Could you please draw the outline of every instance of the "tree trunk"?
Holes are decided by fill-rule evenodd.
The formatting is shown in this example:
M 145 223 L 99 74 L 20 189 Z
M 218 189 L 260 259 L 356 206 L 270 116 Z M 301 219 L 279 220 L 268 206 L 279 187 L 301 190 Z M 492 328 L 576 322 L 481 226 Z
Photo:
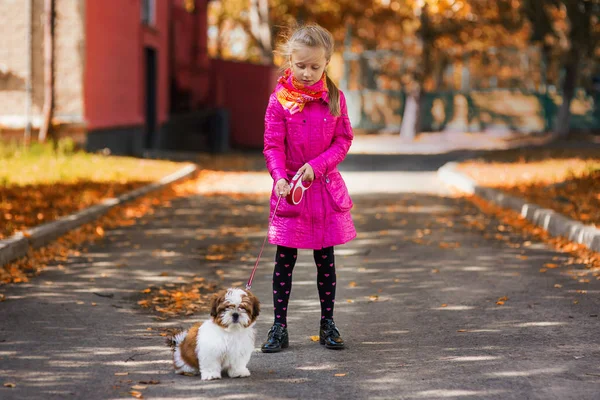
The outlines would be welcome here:
M 260 49 L 262 62 L 265 64 L 272 64 L 273 60 L 273 56 L 272 51 L 273 51 L 271 35 L 271 29 L 269 17 L 269 5 L 268 0 L 251 0 L 250 11 L 250 29 Z
M 427 3 L 420 9 L 420 19 L 421 25 L 419 35 L 422 45 L 422 67 L 420 71 L 416 73 L 415 86 L 408 91 L 400 131 L 401 140 L 410 141 L 414 140 L 415 136 L 421 132 L 423 113 L 422 107 L 425 82 L 431 74 L 431 66 L 433 35 L 428 15 L 428 7 Z
M 567 137 L 570 131 L 571 112 L 570 111 L 571 102 L 574 96 L 576 87 L 578 71 L 579 56 L 579 52 L 576 46 L 573 44 L 568 56 L 568 60 L 565 66 L 565 73 L 562 91 L 563 100 L 558 113 L 555 130 L 556 136 L 563 138 Z
M 44 5 L 44 16 L 45 20 L 44 27 L 44 94 L 43 121 L 38 138 L 40 142 L 45 142 L 51 134 L 52 119 L 54 104 L 54 70 L 53 66 L 54 60 L 54 0 L 45 0 Z

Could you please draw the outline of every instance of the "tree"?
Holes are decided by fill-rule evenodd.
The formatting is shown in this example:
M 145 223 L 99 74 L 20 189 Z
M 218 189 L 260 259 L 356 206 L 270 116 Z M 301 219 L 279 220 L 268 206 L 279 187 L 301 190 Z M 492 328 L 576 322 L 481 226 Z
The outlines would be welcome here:
M 592 58 L 597 47 L 599 38 L 598 23 L 600 16 L 600 4 L 595 0 L 525 0 L 523 4 L 524 13 L 530 22 L 532 27 L 531 40 L 542 45 L 544 55 L 548 62 L 550 55 L 555 49 L 562 50 L 564 59 L 563 64 L 564 75 L 561 90 L 563 100 L 558 113 L 554 128 L 554 132 L 557 137 L 567 137 L 570 131 L 571 119 L 571 104 L 579 78 L 580 69 L 583 62 Z M 565 46 L 561 46 L 561 37 L 566 39 Z
M 269 13 L 269 0 L 250 0 L 250 19 L 249 17 L 250 26 L 249 30 L 251 32 L 255 42 L 260 50 L 262 62 L 265 64 L 271 64 L 273 61 L 273 52 L 271 28 Z
M 44 16 L 45 20 L 44 29 L 44 95 L 43 120 L 39 135 L 39 141 L 45 143 L 51 132 L 54 103 L 54 22 L 55 18 L 54 11 L 54 0 L 45 0 L 44 5 Z

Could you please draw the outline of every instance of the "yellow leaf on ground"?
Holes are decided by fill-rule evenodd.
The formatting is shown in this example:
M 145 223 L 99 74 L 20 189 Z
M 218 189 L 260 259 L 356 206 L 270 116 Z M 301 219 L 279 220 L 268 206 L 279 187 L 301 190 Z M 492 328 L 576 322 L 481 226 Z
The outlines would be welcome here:
M 444 308 L 448 306 L 448 304 L 445 304 L 445 303 L 441 305 L 441 307 L 445 307 Z
M 353 288 L 357 286 L 357 283 L 353 281 L 349 283 L 349 287 Z
M 16 384 L 12 383 L 4 383 L 3 386 L 9 388 L 15 388 L 16 386 Z
M 347 375 L 346 373 L 339 373 L 334 375 L 336 377 L 343 377 Z
M 552 269 L 554 268 L 558 268 L 559 266 L 558 264 L 552 263 L 546 263 L 545 265 L 544 263 L 544 267 Z
M 555 283 L 554 288 L 562 288 L 562 285 L 560 284 L 556 284 Z
M 104 230 L 101 226 L 97 226 L 95 231 L 97 235 L 103 237 L 105 234 Z
M 143 394 L 141 392 L 135 391 L 130 391 L 130 395 L 135 398 L 141 399 L 143 398 Z
M 517 255 L 517 259 L 518 258 L 522 260 L 527 260 L 528 258 L 528 256 L 522 255 Z
M 126 376 L 130 373 L 126 372 L 118 372 L 113 374 L 116 376 Z
M 318 342 L 320 339 L 320 337 L 318 336 L 310 336 L 311 341 L 316 342 Z
M 147 386 L 139 385 L 135 385 L 131 387 L 131 389 L 136 390 L 143 390 L 147 388 Z

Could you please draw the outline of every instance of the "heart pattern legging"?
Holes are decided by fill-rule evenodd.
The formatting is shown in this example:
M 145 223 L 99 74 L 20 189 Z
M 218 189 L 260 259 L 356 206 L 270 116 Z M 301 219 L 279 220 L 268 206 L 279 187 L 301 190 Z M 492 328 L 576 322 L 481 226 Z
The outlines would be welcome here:
M 273 298 L 275 322 L 287 327 L 287 316 L 288 304 L 292 287 L 292 277 L 293 271 L 297 258 L 298 249 L 281 246 L 277 246 L 277 251 L 275 259 L 275 264 L 273 276 Z M 334 254 L 334 247 L 330 247 L 319 250 L 314 250 L 314 258 L 317 269 L 317 284 L 321 307 L 321 319 L 333 318 L 333 312 L 335 300 L 335 292 L 336 278 Z

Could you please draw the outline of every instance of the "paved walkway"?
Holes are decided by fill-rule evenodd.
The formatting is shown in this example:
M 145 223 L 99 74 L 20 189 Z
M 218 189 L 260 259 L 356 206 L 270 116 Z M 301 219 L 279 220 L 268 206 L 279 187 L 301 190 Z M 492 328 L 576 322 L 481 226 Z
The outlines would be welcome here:
M 161 382 L 141 390 L 147 399 L 597 399 L 600 389 L 599 341 L 600 281 L 581 283 L 561 268 L 539 273 L 545 263 L 558 263 L 564 257 L 537 243 L 517 248 L 522 240 L 504 228 L 499 228 L 464 201 L 450 198 L 434 174 L 443 159 L 420 156 L 398 156 L 383 160 L 350 156 L 343 168 L 355 200 L 354 218 L 360 235 L 353 243 L 337 248 L 338 288 L 336 319 L 349 348 L 339 352 L 328 351 L 309 339 L 318 333 L 319 307 L 311 252 L 301 251 L 295 271 L 289 318 L 291 345 L 287 351 L 269 355 L 256 352 L 250 362 L 251 378 L 203 383 L 196 377 L 174 376 L 160 328 L 189 325 L 207 315 L 161 321 L 137 306 L 141 291 L 151 285 L 176 285 L 193 280 L 194 276 L 217 280 L 221 274 L 224 286 L 246 280 L 266 229 L 267 196 L 200 195 L 174 201 L 171 205 L 141 219 L 137 225 L 107 232 L 106 239 L 75 258 L 52 267 L 28 284 L 0 288 L 8 299 L 0 305 L 0 383 L 16 383 L 15 389 L 0 387 L 1 399 L 105 399 L 128 398 L 131 386 L 150 381 Z M 270 325 L 272 247 L 268 249 L 252 288 L 263 302 L 263 313 L 258 322 L 258 347 Z M 240 191 L 244 183 L 270 182 L 264 173 L 252 173 L 236 181 L 241 175 L 219 175 L 219 190 Z M 233 261 L 206 261 L 206 250 L 212 243 L 241 249 Z M 495 303 L 505 295 L 509 299 L 501 306 Z M 249 249 L 237 245 L 249 241 Z

